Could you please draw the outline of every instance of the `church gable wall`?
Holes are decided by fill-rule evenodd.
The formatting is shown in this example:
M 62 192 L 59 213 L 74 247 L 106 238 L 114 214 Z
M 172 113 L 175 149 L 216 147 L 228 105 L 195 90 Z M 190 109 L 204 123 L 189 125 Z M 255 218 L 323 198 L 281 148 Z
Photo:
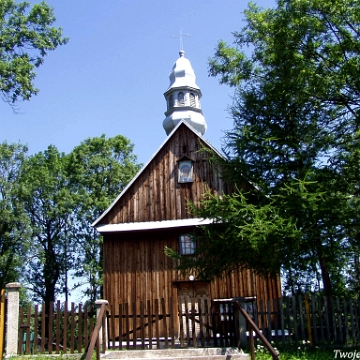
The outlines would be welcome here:
M 204 144 L 197 135 L 186 126 L 182 124 L 142 172 L 126 192 L 104 218 L 100 223 L 109 224 L 186 219 L 192 217 L 188 210 L 188 201 L 198 204 L 202 196 L 208 189 L 213 193 L 223 193 L 224 185 L 219 173 L 213 169 L 209 161 L 209 153 L 202 151 L 201 148 Z M 194 181 L 189 183 L 178 183 L 178 161 L 183 158 L 191 158 L 194 162 Z

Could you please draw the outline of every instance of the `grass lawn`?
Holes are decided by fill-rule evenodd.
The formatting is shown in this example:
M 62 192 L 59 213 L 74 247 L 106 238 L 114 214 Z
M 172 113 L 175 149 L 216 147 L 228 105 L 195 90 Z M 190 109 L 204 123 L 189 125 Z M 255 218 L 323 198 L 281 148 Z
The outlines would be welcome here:
M 345 348 L 337 347 L 311 347 L 306 345 L 302 345 L 298 347 L 294 346 L 290 346 L 274 348 L 280 352 L 279 360 L 319 360 L 348 359 L 360 359 L 360 347 L 349 347 Z M 263 347 L 261 345 L 257 345 L 255 354 L 256 360 L 272 360 L 271 356 L 267 350 Z

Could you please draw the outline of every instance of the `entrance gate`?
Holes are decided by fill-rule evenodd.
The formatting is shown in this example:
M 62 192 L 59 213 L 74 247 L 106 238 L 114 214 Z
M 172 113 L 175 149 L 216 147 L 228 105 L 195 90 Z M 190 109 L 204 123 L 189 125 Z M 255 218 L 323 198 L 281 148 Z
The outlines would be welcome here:
M 145 349 L 201 347 L 237 346 L 239 342 L 238 329 L 238 317 L 231 302 L 222 302 L 210 301 L 206 296 L 200 297 L 192 297 L 184 295 L 180 295 L 177 303 L 170 298 L 167 305 L 163 299 L 156 299 L 153 305 L 149 300 L 145 304 L 142 302 L 130 304 L 125 303 L 115 306 L 110 306 L 110 313 L 108 314 L 109 348 L 114 349 Z

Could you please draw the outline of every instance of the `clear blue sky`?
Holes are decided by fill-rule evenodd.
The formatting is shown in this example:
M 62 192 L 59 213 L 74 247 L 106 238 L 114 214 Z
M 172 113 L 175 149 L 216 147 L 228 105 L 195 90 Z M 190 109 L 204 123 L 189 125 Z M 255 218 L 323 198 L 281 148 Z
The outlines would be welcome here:
M 35 82 L 40 92 L 28 102 L 20 103 L 19 114 L 14 114 L 10 106 L 3 102 L 0 103 L 1 124 L 0 141 L 21 142 L 28 145 L 30 154 L 45 150 L 51 143 L 67 154 L 84 139 L 105 133 L 108 138 L 120 134 L 129 138 L 135 145 L 135 152 L 140 162 L 146 163 L 166 138 L 162 125 L 166 105 L 163 94 L 169 85 L 169 74 L 173 64 L 178 57 L 179 39 L 171 37 L 178 34 L 179 26 L 192 36 L 184 39 L 185 56 L 190 60 L 197 77 L 197 83 L 202 91 L 202 107 L 209 129 L 204 135 L 215 147 L 220 148 L 223 131 L 232 128 L 232 121 L 227 114 L 227 107 L 231 102 L 232 90 L 224 85 L 219 85 L 218 79 L 208 77 L 207 59 L 213 55 L 218 40 L 234 41 L 231 32 L 239 30 L 243 23 L 243 12 L 248 2 L 236 0 L 184 0 L 180 1 L 158 0 L 47 0 L 54 9 L 57 20 L 56 25 L 63 27 L 64 35 L 70 38 L 69 43 L 50 53 L 40 68 Z M 274 0 L 261 0 L 256 3 L 264 7 L 274 6 Z

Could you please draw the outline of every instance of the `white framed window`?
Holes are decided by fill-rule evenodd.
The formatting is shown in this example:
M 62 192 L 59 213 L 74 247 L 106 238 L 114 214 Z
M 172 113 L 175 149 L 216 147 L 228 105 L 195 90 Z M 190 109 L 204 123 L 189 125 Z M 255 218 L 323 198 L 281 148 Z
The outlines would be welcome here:
M 196 243 L 193 236 L 189 234 L 183 234 L 185 235 L 181 235 L 179 239 L 180 254 L 183 255 L 190 255 L 195 253 L 196 247 Z
M 193 182 L 194 180 L 193 161 L 189 160 L 183 160 L 178 162 L 178 182 L 180 183 L 184 183 Z

